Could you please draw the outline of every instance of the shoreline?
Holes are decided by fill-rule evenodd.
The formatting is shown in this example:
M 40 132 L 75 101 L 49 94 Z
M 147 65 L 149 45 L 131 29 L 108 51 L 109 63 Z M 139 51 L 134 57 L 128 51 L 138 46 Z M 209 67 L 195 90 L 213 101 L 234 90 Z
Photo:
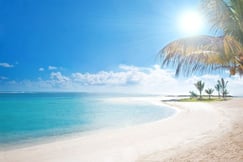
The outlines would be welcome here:
M 150 123 L 112 130 L 103 131 L 85 136 L 60 140 L 48 143 L 44 143 L 27 147 L 8 150 L 0 152 L 0 161 L 11 162 L 11 161 L 20 162 L 28 160 L 29 161 L 57 161 L 61 162 L 68 161 L 114 161 L 118 162 L 121 161 L 132 162 L 137 160 L 140 161 L 152 161 L 152 159 L 167 159 L 179 150 L 183 150 L 184 145 L 192 147 L 195 145 L 200 146 L 216 139 L 227 133 L 231 129 L 232 125 L 231 119 L 224 115 L 228 111 L 221 111 L 212 107 L 216 104 L 206 103 L 200 103 L 164 102 L 160 102 L 161 98 L 158 103 L 175 108 L 180 111 L 168 118 Z M 218 104 L 223 106 L 222 102 L 217 103 Z M 233 101 L 240 99 L 232 99 Z
M 160 101 L 161 97 L 153 97 L 149 96 L 143 97 L 134 97 L 128 96 L 130 97 L 114 97 L 102 100 L 103 102 L 107 102 L 124 103 L 130 103 L 134 104 L 134 103 L 151 104 L 159 107 L 173 109 L 173 114 L 160 119 L 159 119 L 152 121 L 145 121 L 141 123 L 134 124 L 134 125 L 118 127 L 119 126 L 111 127 L 106 127 L 98 129 L 91 129 L 83 132 L 79 131 L 66 133 L 67 134 L 48 136 L 38 137 L 34 137 L 34 139 L 27 139 L 19 142 L 2 144 L 2 146 L 0 146 L 0 151 L 5 151 L 19 149 L 38 145 L 52 143 L 58 141 L 64 141 L 69 139 L 72 138 L 72 139 L 77 138 L 93 135 L 94 134 L 107 132 L 117 130 L 136 127 L 139 126 L 154 123 L 160 121 L 166 120 L 174 116 L 178 113 L 179 109 L 167 105 Z
M 144 162 L 167 161 L 189 161 L 187 162 L 194 161 L 230 161 L 239 162 L 243 161 L 243 120 L 242 122 L 243 116 L 243 97 L 237 97 L 227 101 L 215 102 L 210 103 L 211 106 L 218 111 L 221 115 L 225 117 L 223 122 L 219 126 L 218 133 L 215 133 L 215 131 L 204 134 L 199 140 L 187 143 L 188 144 L 179 147 L 168 150 L 159 150 L 151 154 L 148 154 L 139 158 L 136 162 Z

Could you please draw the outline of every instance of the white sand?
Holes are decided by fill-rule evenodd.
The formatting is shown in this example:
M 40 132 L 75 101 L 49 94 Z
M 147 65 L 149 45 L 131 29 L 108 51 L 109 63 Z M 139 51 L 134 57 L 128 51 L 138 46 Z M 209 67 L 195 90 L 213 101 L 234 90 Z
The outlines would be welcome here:
M 181 147 L 173 148 L 169 150 L 161 150 L 145 156 L 141 157 L 136 161 L 143 162 L 174 161 L 178 162 L 182 161 L 191 162 L 197 161 L 229 162 L 243 162 L 243 102 L 243 98 L 239 98 L 235 99 L 225 102 L 215 102 L 209 104 L 215 109 L 224 117 L 224 121 L 220 124 L 220 128 L 216 131 L 221 133 L 215 133 L 215 131 L 206 133 L 204 137 L 203 135 L 199 140 L 191 142 Z
M 87 135 L 76 137 L 68 138 L 48 143 L 39 144 L 37 145 L 3 151 L 0 152 L 0 162 L 25 162 L 29 161 L 38 162 L 132 162 L 138 159 L 141 161 L 159 161 L 173 157 L 177 153 L 181 153 L 183 156 L 183 148 L 193 148 L 193 146 L 199 146 L 204 145 L 220 137 L 230 131 L 233 125 L 233 116 L 227 115 L 227 111 L 223 104 L 231 101 L 217 103 L 218 108 L 215 108 L 215 104 L 201 103 L 185 103 L 169 102 L 170 106 L 177 107 L 178 113 L 172 117 L 167 119 L 151 123 L 125 128 L 102 131 Z M 147 98 L 133 98 L 134 101 L 149 101 L 155 104 L 164 104 L 159 101 L 159 98 Z M 130 100 L 127 98 L 120 98 L 119 101 Z M 235 99 L 238 101 L 242 103 L 242 100 Z M 240 114 L 243 114 L 242 109 Z

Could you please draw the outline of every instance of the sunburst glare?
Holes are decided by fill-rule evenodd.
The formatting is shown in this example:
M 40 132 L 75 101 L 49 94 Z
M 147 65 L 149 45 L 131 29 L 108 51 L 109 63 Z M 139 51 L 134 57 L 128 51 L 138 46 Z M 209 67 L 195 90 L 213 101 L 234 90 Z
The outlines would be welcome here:
M 186 11 L 182 13 L 181 13 L 179 17 L 179 29 L 183 34 L 188 35 L 199 35 L 202 31 L 204 27 L 204 19 L 202 15 L 199 12 L 195 11 Z

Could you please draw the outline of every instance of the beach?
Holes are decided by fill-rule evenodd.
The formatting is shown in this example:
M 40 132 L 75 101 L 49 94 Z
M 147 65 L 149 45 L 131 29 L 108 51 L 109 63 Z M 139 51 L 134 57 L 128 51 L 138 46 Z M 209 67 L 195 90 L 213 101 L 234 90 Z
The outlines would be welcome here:
M 218 102 L 208 103 L 214 109 L 224 118 L 222 122 L 218 125 L 219 127 L 215 130 L 206 133 L 201 135 L 199 139 L 195 141 L 187 143 L 184 145 L 176 147 L 178 148 L 173 148 L 169 150 L 163 150 L 141 157 L 137 161 L 141 162 L 174 161 L 226 161 L 239 162 L 243 161 L 243 120 L 242 122 L 243 116 L 243 99 L 237 98 L 239 99 L 233 99 L 229 101 Z M 199 102 L 195 105 L 200 104 Z
M 143 162 L 170 161 L 243 161 L 243 100 L 242 98 L 235 98 L 228 101 L 214 102 L 180 102 L 172 101 L 163 103 L 159 97 L 145 98 L 141 97 L 133 99 L 138 101 L 147 100 L 154 104 L 160 104 L 169 106 L 177 110 L 176 114 L 168 118 L 154 122 L 123 128 L 99 131 L 85 135 L 66 138 L 49 142 L 17 148 L 13 148 L 5 150 L 1 150 L 0 155 L 0 161 L 9 162 L 23 162 L 27 161 L 44 162 L 74 162 L 78 161 L 89 162 L 132 162 L 136 161 Z M 126 101 L 126 98 L 120 98 L 121 102 Z

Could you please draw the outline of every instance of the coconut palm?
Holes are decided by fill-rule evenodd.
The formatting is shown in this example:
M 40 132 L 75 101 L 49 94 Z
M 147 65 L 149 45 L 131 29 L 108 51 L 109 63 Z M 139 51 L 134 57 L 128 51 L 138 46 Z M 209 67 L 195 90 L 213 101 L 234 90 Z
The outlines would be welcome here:
M 190 95 L 190 98 L 196 98 L 198 95 L 193 91 L 189 91 Z
M 223 97 L 224 99 L 226 95 L 229 94 L 228 90 L 226 89 L 228 82 L 229 81 L 225 81 L 222 77 L 221 79 L 217 81 L 219 86 L 220 86 L 220 89 Z
M 202 92 L 204 88 L 204 83 L 202 81 L 198 81 L 198 82 L 194 84 L 195 86 L 198 90 L 200 95 L 199 96 L 201 100 L 202 98 Z
M 218 93 L 218 98 L 220 98 L 220 93 L 221 87 L 220 89 L 220 84 L 216 84 L 215 87 L 215 88 Z
M 214 89 L 208 88 L 210 89 L 206 89 L 205 92 L 209 95 L 209 99 L 211 99 L 211 96 L 214 91 Z
M 187 38 L 176 40 L 172 42 L 167 45 L 161 50 L 160 54 L 162 61 L 162 66 L 171 65 L 176 67 L 176 75 L 183 73 L 187 75 L 192 73 L 196 71 L 201 72 L 209 72 L 218 69 L 229 69 L 232 76 L 233 75 L 238 72 L 241 76 L 243 73 L 243 0 L 202 0 L 201 7 L 210 24 L 213 30 L 217 36 L 199 36 Z
M 227 96 L 229 93 L 227 89 L 226 89 L 222 92 L 224 97 L 228 97 Z

